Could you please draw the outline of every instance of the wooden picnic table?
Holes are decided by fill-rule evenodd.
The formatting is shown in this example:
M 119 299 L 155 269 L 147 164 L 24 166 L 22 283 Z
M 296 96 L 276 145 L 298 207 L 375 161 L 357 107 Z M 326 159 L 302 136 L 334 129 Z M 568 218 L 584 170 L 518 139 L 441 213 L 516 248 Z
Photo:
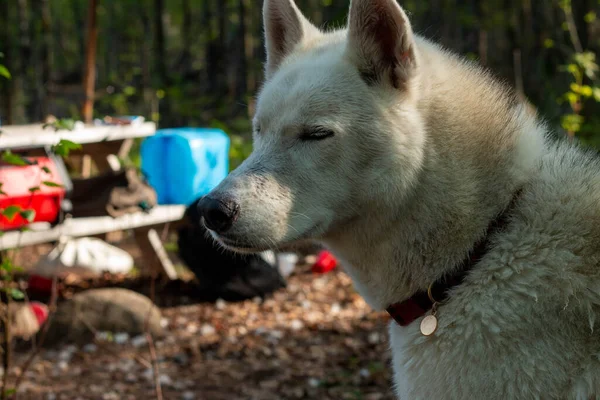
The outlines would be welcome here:
M 148 212 L 142 212 L 124 215 L 117 218 L 103 216 L 99 217 L 73 218 L 68 216 L 61 224 L 51 227 L 47 224 L 32 224 L 31 229 L 25 232 L 13 231 L 5 232 L 0 239 L 0 250 L 28 246 L 56 241 L 63 237 L 81 237 L 133 229 L 135 238 L 148 267 L 159 271 L 171 279 L 175 279 L 177 274 L 167 255 L 155 228 L 161 225 L 181 220 L 185 211 L 185 205 L 158 205 Z M 93 160 L 99 171 L 120 168 L 110 159 L 123 158 L 129 153 L 134 139 L 153 135 L 156 130 L 155 124 L 150 121 L 137 124 L 127 125 L 109 125 L 93 126 L 76 123 L 74 130 L 55 130 L 49 127 L 43 129 L 43 124 L 0 126 L 0 151 L 51 146 L 64 139 L 81 144 L 83 148 L 73 153 L 86 156 Z

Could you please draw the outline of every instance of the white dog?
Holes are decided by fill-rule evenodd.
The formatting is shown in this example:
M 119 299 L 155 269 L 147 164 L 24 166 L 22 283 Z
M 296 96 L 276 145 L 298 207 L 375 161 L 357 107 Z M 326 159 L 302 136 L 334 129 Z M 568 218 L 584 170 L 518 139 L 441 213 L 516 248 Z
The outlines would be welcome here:
M 263 9 L 267 52 L 266 81 L 258 97 L 254 126 L 254 152 L 199 204 L 206 224 L 220 244 L 239 252 L 256 252 L 309 239 L 321 241 L 340 258 L 362 296 L 375 310 L 387 310 L 395 319 L 389 327 L 397 392 L 400 399 L 600 399 L 600 264 L 600 164 L 594 155 L 572 144 L 552 141 L 536 115 L 508 88 L 495 81 L 485 71 L 413 33 L 407 16 L 394 0 L 351 0 L 347 29 L 323 32 L 310 23 L 291 0 L 265 0 Z

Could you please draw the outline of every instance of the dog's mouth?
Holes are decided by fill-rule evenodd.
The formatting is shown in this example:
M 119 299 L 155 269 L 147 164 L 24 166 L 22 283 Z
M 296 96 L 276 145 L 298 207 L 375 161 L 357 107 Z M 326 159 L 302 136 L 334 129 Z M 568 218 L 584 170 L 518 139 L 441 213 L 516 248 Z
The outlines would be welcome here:
M 242 240 L 232 237 L 228 237 L 209 230 L 211 235 L 219 244 L 225 248 L 236 252 L 245 253 L 257 253 L 272 250 L 278 247 L 291 245 L 294 243 L 305 240 L 313 239 L 316 234 L 320 231 L 320 225 L 316 223 L 316 225 L 306 231 L 306 232 L 299 236 L 285 241 L 279 242 L 274 241 L 269 245 L 263 245 Z
M 219 235 L 211 231 L 211 234 L 215 240 L 227 249 L 237 252 L 244 253 L 257 253 L 269 250 L 271 249 L 267 246 L 258 246 L 254 244 L 251 244 L 237 240 L 230 239 Z

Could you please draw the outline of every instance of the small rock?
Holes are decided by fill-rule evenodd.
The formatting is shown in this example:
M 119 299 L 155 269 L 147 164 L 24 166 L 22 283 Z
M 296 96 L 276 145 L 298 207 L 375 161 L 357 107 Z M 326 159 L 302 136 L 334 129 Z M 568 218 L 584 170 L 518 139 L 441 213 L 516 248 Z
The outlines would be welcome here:
M 215 302 L 215 306 L 217 310 L 224 310 L 227 304 L 223 299 L 219 299 Z
M 69 366 L 68 362 L 64 360 L 60 360 L 57 364 L 58 369 L 64 372 L 65 371 L 67 370 Z
M 119 345 L 124 344 L 129 340 L 129 334 L 127 333 L 118 333 L 114 335 L 114 342 Z
M 301 304 L 302 308 L 305 309 L 310 309 L 311 305 L 311 302 L 308 300 L 303 300 Z
M 200 330 L 200 334 L 203 336 L 207 336 L 212 335 L 216 333 L 216 330 L 212 325 L 208 324 L 203 324 Z
M 147 344 L 147 341 L 146 336 L 142 335 L 137 335 L 139 336 L 136 336 L 131 339 L 131 343 L 134 347 L 139 348 Z
M 82 349 L 84 352 L 88 353 L 92 353 L 96 352 L 98 348 L 96 344 L 92 343 L 88 343 L 90 344 L 86 344 Z
M 269 339 L 277 341 L 283 338 L 284 335 L 282 331 L 276 330 L 274 330 L 269 332 Z
M 321 382 L 319 379 L 314 378 L 310 378 L 308 381 L 308 385 L 313 388 L 316 388 L 320 386 Z
M 154 377 L 154 372 L 152 368 L 147 368 L 142 374 L 142 375 L 145 379 L 149 381 L 153 379 Z
M 359 371 L 359 375 L 363 378 L 369 378 L 371 375 L 370 371 L 367 369 L 364 368 Z
M 181 399 L 184 400 L 195 400 L 196 398 L 195 394 L 194 393 L 190 391 L 187 391 L 183 393 Z
M 187 325 L 186 330 L 188 333 L 193 334 L 197 333 L 199 331 L 198 324 L 194 323 L 191 323 Z
M 256 304 L 261 304 L 262 302 L 262 298 L 257 296 L 252 299 L 252 301 Z
M 137 379 L 136 375 L 132 373 L 129 373 L 125 375 L 125 382 L 129 383 L 133 383 L 137 382 L 138 379 Z
M 318 278 L 312 281 L 312 287 L 316 290 L 320 290 L 324 288 L 326 284 L 326 280 L 323 278 Z
M 168 386 L 172 384 L 172 380 L 171 379 L 168 375 L 164 374 L 161 374 L 159 377 L 159 381 L 161 385 L 163 385 Z
M 317 260 L 317 256 L 315 255 L 307 255 L 304 259 L 304 263 L 310 265 L 314 264 Z
M 97 332 L 95 336 L 97 340 L 104 341 L 109 341 L 109 340 L 112 336 L 113 335 L 109 332 L 101 331 L 103 332 Z
M 337 303 L 333 303 L 330 310 L 331 314 L 337 314 L 341 312 L 341 308 L 340 304 L 336 302 Z
M 297 319 L 295 319 L 291 321 L 290 326 L 291 329 L 296 331 L 302 329 L 304 326 L 303 322 Z
M 238 333 L 243 336 L 247 334 L 248 333 L 247 329 L 243 326 L 242 326 L 238 328 Z
M 380 342 L 380 334 L 376 332 L 373 332 L 369 334 L 368 338 L 368 342 L 371 344 L 376 344 Z
M 121 397 L 117 394 L 119 393 L 111 392 L 107 392 L 109 393 L 105 393 L 102 397 L 103 400 L 119 400 L 120 398 Z
M 166 318 L 161 318 L 160 322 L 160 326 L 163 328 L 167 328 L 169 325 L 169 320 Z
M 77 350 L 77 347 L 73 345 L 68 345 L 70 346 L 66 346 L 58 355 L 58 360 L 70 361 L 73 355 Z
M 52 393 L 48 393 L 46 396 L 46 400 L 56 400 L 57 398 L 56 394 Z

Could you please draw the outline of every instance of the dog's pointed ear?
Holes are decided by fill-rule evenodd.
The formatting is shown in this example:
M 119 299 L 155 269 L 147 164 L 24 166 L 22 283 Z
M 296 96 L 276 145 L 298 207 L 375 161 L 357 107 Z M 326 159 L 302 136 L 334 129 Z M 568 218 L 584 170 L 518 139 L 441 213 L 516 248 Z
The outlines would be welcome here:
M 377 82 L 392 85 L 396 88 L 403 88 L 414 75 L 417 67 L 417 57 L 412 29 L 409 20 L 402 8 L 397 4 L 396 0 L 351 0 L 348 22 L 348 46 L 349 56 L 356 65 L 363 78 L 370 84 Z
M 267 59 L 265 67 L 265 73 L 268 78 L 277 70 L 284 58 L 292 52 L 295 46 L 301 42 L 306 36 L 319 34 L 319 30 L 307 20 L 297 7 L 293 0 L 264 0 L 263 7 L 263 19 L 265 35 L 265 42 Z

